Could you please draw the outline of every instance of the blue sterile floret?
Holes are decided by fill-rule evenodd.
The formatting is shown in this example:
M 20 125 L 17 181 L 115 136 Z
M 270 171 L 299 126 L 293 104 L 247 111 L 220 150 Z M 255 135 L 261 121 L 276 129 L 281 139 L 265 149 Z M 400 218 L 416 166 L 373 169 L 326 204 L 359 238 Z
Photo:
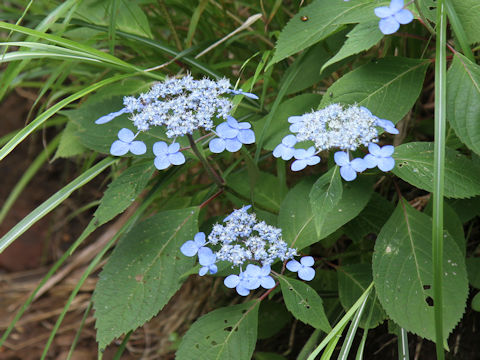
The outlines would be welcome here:
M 313 279 L 315 275 L 315 271 L 312 267 L 314 264 L 314 260 L 312 256 L 306 256 L 301 258 L 299 263 L 297 260 L 290 260 L 286 265 L 287 269 L 293 272 L 297 272 L 298 275 L 302 280 L 309 281 Z
M 298 116 L 292 116 L 287 119 L 290 124 L 289 130 L 293 133 L 286 136 L 282 139 L 282 143 L 276 146 L 272 156 L 286 160 L 295 159 L 291 165 L 291 171 L 300 171 L 306 167 L 318 164 L 320 160 L 318 154 L 322 151 L 336 148 L 342 150 L 335 153 L 335 162 L 340 168 L 340 175 L 347 181 L 353 181 L 359 173 L 367 169 L 367 164 L 363 158 L 350 159 L 350 152 L 356 150 L 362 146 L 378 143 L 379 127 L 391 134 L 398 134 L 399 132 L 391 121 L 374 116 L 370 110 L 363 106 L 354 105 L 344 106 L 334 103 L 320 110 Z M 314 143 L 308 148 L 296 148 L 300 142 L 308 142 Z M 372 154 L 372 158 L 368 157 L 371 166 L 375 161 L 374 168 L 378 162 L 376 154 Z M 382 163 L 394 161 L 391 157 L 387 160 L 382 160 L 381 170 L 389 168 Z
M 166 78 L 163 82 L 155 83 L 148 92 L 141 94 L 137 97 L 127 95 L 123 99 L 124 108 L 98 118 L 95 123 L 104 124 L 124 114 L 129 114 L 133 126 L 140 132 L 145 132 L 156 126 L 164 126 L 166 137 L 173 139 L 173 143 L 166 149 L 167 144 L 157 146 L 154 152 L 156 156 L 155 165 L 158 169 L 165 169 L 171 165 L 179 165 L 185 162 L 185 157 L 173 149 L 178 147 L 174 140 L 178 137 L 194 134 L 195 131 L 213 131 L 215 118 L 227 120 L 216 127 L 218 139 L 213 139 L 210 143 L 211 151 L 218 153 L 227 150 L 231 152 L 238 151 L 243 144 L 251 144 L 255 142 L 255 135 L 249 123 L 245 122 L 238 123 L 230 114 L 233 107 L 233 103 L 228 95 L 243 95 L 254 99 L 258 99 L 257 95 L 239 90 L 231 89 L 229 80 L 225 78 L 215 81 L 208 79 L 195 80 L 189 75 L 181 78 Z M 132 130 L 122 129 L 122 137 L 112 145 L 111 155 L 122 156 L 129 151 L 135 154 L 145 152 L 139 141 L 133 141 Z
M 382 147 L 373 143 L 368 146 L 369 153 L 364 158 L 365 165 L 370 168 L 378 167 L 382 171 L 386 172 L 392 170 L 395 165 L 395 161 L 392 156 L 394 152 L 394 146 L 390 145 L 386 145 Z
M 115 156 L 121 156 L 126 154 L 130 152 L 135 155 L 141 155 L 147 152 L 146 145 L 141 141 L 136 141 L 134 140 L 136 136 L 132 131 L 126 128 L 122 128 L 118 133 L 118 138 L 120 139 L 113 142 L 110 149 L 110 153 Z
M 386 6 L 378 7 L 374 9 L 375 15 L 381 19 L 379 22 L 379 27 L 382 33 L 387 35 L 395 33 L 400 27 L 400 24 L 407 24 L 414 20 L 414 16 L 408 9 L 404 9 L 404 0 L 391 0 L 390 5 Z
M 180 165 L 185 163 L 185 159 L 184 155 L 179 151 L 181 146 L 177 143 L 173 143 L 169 145 L 165 142 L 161 141 L 157 142 L 153 145 L 153 152 L 155 156 L 154 165 L 158 170 L 162 170 L 167 168 L 171 165 Z
M 288 247 L 287 243 L 282 238 L 282 230 L 257 219 L 254 213 L 247 213 L 251 206 L 248 205 L 234 211 L 224 219 L 223 223 L 214 225 L 206 240 L 205 234 L 200 232 L 195 235 L 194 240 L 189 240 L 181 246 L 180 251 L 187 256 L 198 254 L 199 262 L 202 266 L 198 274 L 202 276 L 209 272 L 214 274 L 217 270 L 216 261 L 224 261 L 230 263 L 233 267 L 239 266 L 239 273 L 227 276 L 224 281 L 225 286 L 236 289 L 238 294 L 244 296 L 248 295 L 250 291 L 262 287 L 269 290 L 275 286 L 275 282 L 271 274 L 271 265 L 275 260 L 287 261 L 297 255 L 296 249 Z M 315 271 L 311 268 L 302 272 L 308 271 L 310 276 Z

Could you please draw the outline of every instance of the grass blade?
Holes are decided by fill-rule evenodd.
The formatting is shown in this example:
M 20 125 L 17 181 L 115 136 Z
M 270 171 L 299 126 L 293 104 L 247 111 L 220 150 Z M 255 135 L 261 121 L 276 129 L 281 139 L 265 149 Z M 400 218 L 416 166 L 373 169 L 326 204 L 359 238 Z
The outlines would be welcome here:
M 452 27 L 454 33 L 462 50 L 464 55 L 470 60 L 476 64 L 476 61 L 473 53 L 469 45 L 466 35 L 465 31 L 459 18 L 458 17 L 456 12 L 452 4 L 451 0 L 444 0 L 444 6 Z
M 16 225 L 6 234 L 0 239 L 0 253 L 12 243 L 16 239 L 31 227 L 35 223 L 42 218 L 69 197 L 71 193 L 87 183 L 113 164 L 119 160 L 111 157 L 104 159 L 78 177 L 53 195 L 29 214 Z
M 447 21 L 444 0 L 437 1 L 436 51 L 435 72 L 435 125 L 434 158 L 434 176 L 432 230 L 432 249 L 433 275 L 434 311 L 437 359 L 444 360 L 443 339 L 443 296 L 442 292 L 443 270 L 443 219 L 444 185 L 445 144 L 446 122 L 446 25 Z

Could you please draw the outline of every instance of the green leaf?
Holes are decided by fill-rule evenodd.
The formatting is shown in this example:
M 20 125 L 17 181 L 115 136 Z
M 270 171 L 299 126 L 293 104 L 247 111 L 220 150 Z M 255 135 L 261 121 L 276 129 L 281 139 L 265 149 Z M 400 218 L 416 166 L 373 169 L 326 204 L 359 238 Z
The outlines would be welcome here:
M 360 214 L 343 227 L 347 236 L 348 236 L 353 240 L 357 242 L 361 241 L 365 236 L 372 233 L 377 235 L 393 211 L 394 207 L 391 202 L 387 201 L 385 198 L 374 192 L 370 200 L 367 205 Z
M 283 356 L 275 353 L 260 352 L 256 352 L 254 356 L 255 356 L 254 359 L 257 360 L 286 360 L 288 359 Z
M 117 178 L 110 183 L 102 199 L 100 204 L 94 214 L 96 221 L 95 225 L 98 226 L 103 224 L 110 220 L 117 215 L 121 213 L 131 205 L 146 186 L 154 171 L 154 167 L 152 161 L 141 162 L 130 167 L 126 170 Z
M 86 148 L 83 146 L 76 135 L 77 129 L 77 125 L 73 122 L 69 121 L 66 126 L 63 132 L 61 137 L 59 146 L 55 154 L 54 159 L 61 158 L 67 158 L 79 155 L 85 152 Z
M 367 21 L 375 18 L 373 10 L 376 6 L 367 0 L 361 0 L 353 2 L 328 1 L 318 0 L 311 4 L 300 9 L 299 13 L 291 19 L 281 32 L 276 45 L 276 51 L 269 65 L 274 64 L 324 39 L 335 32 L 344 24 L 354 23 Z M 308 19 L 306 22 L 301 20 L 305 15 Z
M 281 288 L 285 303 L 288 309 L 295 317 L 303 322 L 328 333 L 332 329 L 325 314 L 322 299 L 313 288 L 301 281 L 280 275 L 278 277 L 280 282 Z
M 480 154 L 480 66 L 473 63 L 463 56 L 457 53 L 454 57 L 453 63 L 447 73 L 447 81 L 448 85 L 447 98 L 447 119 L 457 135 L 463 143 L 478 154 Z
M 279 144 L 280 144 L 283 137 L 290 134 L 289 129 L 290 124 L 287 122 L 288 117 L 295 115 L 300 115 L 310 111 L 312 108 L 316 108 L 320 102 L 321 96 L 317 94 L 302 94 L 287 100 L 280 104 L 277 109 L 269 126 L 266 130 L 265 136 L 264 149 L 272 151 Z M 264 127 L 265 127 L 268 116 L 266 116 L 253 124 L 254 131 L 258 134 L 262 132 Z
M 119 30 L 134 34 L 151 38 L 153 37 L 151 32 L 147 17 L 140 7 L 135 2 L 124 0 L 120 0 L 118 6 L 116 17 L 116 26 Z M 108 1 L 88 0 L 83 0 L 75 13 L 74 17 L 92 24 L 107 26 L 109 25 L 109 7 L 110 5 Z
M 259 171 L 258 173 L 259 181 L 256 182 L 254 188 L 252 189 L 247 179 L 250 179 L 246 170 L 242 170 L 242 171 L 229 175 L 226 180 L 228 185 L 245 197 L 250 198 L 251 192 L 253 189 L 253 196 L 254 202 L 264 206 L 277 212 L 279 211 L 281 203 L 288 190 L 285 184 L 281 183 L 277 177 L 269 173 Z
M 281 330 L 290 322 L 292 318 L 290 314 L 287 310 L 284 304 L 275 301 L 263 300 L 261 303 L 259 311 L 258 339 L 266 339 L 271 337 L 278 333 Z
M 480 292 L 476 294 L 472 300 L 471 305 L 472 309 L 475 311 L 480 312 Z
M 480 42 L 480 24 L 478 20 L 478 17 L 480 13 L 480 2 L 477 0 L 450 0 L 464 29 L 469 43 L 472 44 Z
M 278 220 L 278 224 L 282 231 L 284 240 L 290 245 L 300 250 L 316 242 L 325 238 L 334 232 L 346 223 L 356 217 L 362 210 L 368 202 L 373 190 L 369 180 L 361 177 L 354 182 L 343 184 L 342 198 L 334 208 L 326 215 L 328 221 L 324 223 L 321 234 L 317 236 L 314 220 L 314 216 L 310 204 L 310 194 L 312 186 L 312 180 L 307 180 L 303 181 L 290 190 L 282 203 L 279 214 Z
M 188 208 L 162 212 L 137 225 L 121 239 L 101 273 L 93 296 L 95 312 L 97 335 L 97 339 L 100 349 L 104 349 L 112 340 L 131 330 L 135 329 L 143 324 L 159 312 L 180 287 L 182 283 L 181 276 L 193 266 L 193 259 L 183 256 L 180 252 L 180 246 L 186 241 L 193 238 L 198 229 L 197 220 L 199 208 Z
M 259 301 L 253 301 L 242 304 L 221 308 L 211 312 L 203 316 L 192 325 L 185 335 L 176 354 L 176 360 L 251 360 L 256 343 Z
M 354 29 L 347 34 L 347 39 L 337 54 L 326 62 L 322 67 L 321 71 L 323 71 L 326 67 L 348 57 L 369 49 L 380 41 L 384 36 L 381 31 L 378 31 L 378 20 L 374 20 L 369 22 L 359 24 L 354 27 Z
M 480 215 L 480 197 L 476 197 L 467 199 L 448 199 L 447 201 L 448 203 L 459 217 L 462 223 L 465 223 L 471 220 L 476 216 Z
M 342 305 L 346 311 L 351 308 L 372 282 L 372 272 L 370 264 L 353 264 L 343 266 L 338 269 L 338 282 L 339 298 Z M 364 314 L 360 321 L 360 325 L 363 329 L 368 326 L 369 329 L 374 328 L 385 320 L 386 316 L 376 296 L 375 291 L 373 291 L 368 298 Z M 373 307 L 371 319 L 368 322 L 368 314 L 371 310 L 372 305 Z
M 319 178 L 312 187 L 309 195 L 310 199 L 310 203 L 314 217 L 317 234 L 321 236 L 323 225 L 328 219 L 327 214 L 332 211 L 341 200 L 343 191 L 342 182 L 339 175 L 339 166 L 334 166 L 326 173 Z
M 427 191 L 432 192 L 433 188 L 433 164 L 434 152 L 433 143 L 425 142 L 414 142 L 403 144 L 395 148 L 394 156 L 396 163 L 393 173 L 400 178 L 414 186 Z M 480 194 L 480 167 L 465 156 L 454 150 L 446 148 L 445 165 L 444 193 L 446 197 L 457 198 L 463 198 L 475 196 Z
M 398 57 L 380 59 L 359 67 L 340 78 L 332 85 L 328 89 L 320 104 L 322 108 L 332 103 L 351 104 L 358 104 L 366 107 L 375 115 L 381 118 L 390 120 L 395 123 L 402 119 L 412 107 L 416 101 L 422 88 L 426 70 L 430 62 L 426 60 L 422 60 Z
M 469 281 L 473 288 L 474 287 L 480 289 L 480 257 L 470 257 L 466 259 L 466 264 L 468 273 L 468 277 Z
M 383 228 L 376 241 L 373 259 L 373 271 L 375 286 L 379 299 L 388 316 L 399 325 L 407 330 L 420 336 L 431 340 L 435 340 L 434 317 L 433 306 L 429 305 L 434 299 L 432 285 L 433 279 L 431 218 L 411 207 L 403 198 Z M 464 257 L 452 237 L 446 232 L 444 236 L 443 283 L 443 307 L 444 331 L 445 337 L 454 328 L 464 312 L 468 291 L 467 275 Z

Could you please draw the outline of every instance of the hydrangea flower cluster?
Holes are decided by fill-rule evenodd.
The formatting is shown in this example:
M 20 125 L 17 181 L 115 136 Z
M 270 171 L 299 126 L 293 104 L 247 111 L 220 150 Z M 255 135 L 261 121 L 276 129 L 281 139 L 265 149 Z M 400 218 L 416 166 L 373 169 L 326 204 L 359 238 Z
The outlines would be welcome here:
M 414 17 L 412 13 L 407 9 L 404 8 L 404 0 L 391 0 L 390 5 L 386 6 L 378 7 L 374 9 L 375 15 L 381 19 L 379 22 L 379 27 L 382 33 L 387 35 L 395 33 L 400 27 L 400 24 L 407 24 L 413 21 Z
M 282 238 L 282 230 L 257 219 L 255 213 L 248 214 L 249 205 L 236 210 L 224 219 L 223 224 L 215 224 L 207 239 L 206 235 L 202 232 L 197 233 L 192 240 L 185 242 L 180 249 L 183 254 L 190 257 L 197 255 L 201 267 L 199 271 L 201 277 L 209 272 L 214 274 L 218 271 L 216 262 L 225 261 L 232 264 L 232 268 L 238 266 L 240 270 L 238 275 L 232 274 L 225 278 L 224 283 L 228 288 L 235 288 L 238 294 L 244 296 L 248 295 L 250 291 L 262 287 L 269 290 L 275 286 L 275 282 L 271 275 L 271 264 L 276 260 L 286 261 L 298 255 L 296 249 L 290 248 Z M 312 267 L 314 262 L 312 257 L 308 256 L 299 261 L 291 260 L 287 263 L 287 267 L 290 271 L 297 272 L 300 278 L 308 281 L 313 279 L 315 271 Z
M 299 116 L 289 116 L 290 131 L 296 135 L 290 134 L 284 137 L 281 143 L 273 150 L 273 156 L 286 160 L 295 159 L 291 165 L 292 171 L 299 171 L 310 165 L 315 165 L 320 162 L 320 158 L 317 154 L 323 151 L 338 147 L 341 151 L 335 152 L 334 159 L 336 164 L 340 166 L 340 175 L 347 181 L 352 181 L 357 177 L 357 173 L 362 172 L 368 168 L 378 167 L 381 171 L 389 171 L 393 169 L 395 162 L 391 156 L 395 150 L 390 144 L 381 148 L 376 144 L 378 140 L 378 127 L 391 134 L 399 133 L 391 121 L 379 118 L 371 113 L 366 107 L 355 105 L 344 107 L 339 104 L 331 104 L 324 109 Z M 367 146 L 370 153 L 364 158 L 351 159 L 349 152 L 355 150 L 361 146 Z M 312 146 L 307 149 L 295 148 L 296 144 L 304 141 L 314 142 Z
M 175 141 L 178 136 L 192 135 L 195 130 L 211 131 L 219 137 L 211 140 L 210 147 L 212 152 L 219 153 L 225 150 L 232 152 L 238 151 L 243 144 L 250 144 L 255 142 L 255 136 L 249 123 L 238 123 L 230 114 L 233 107 L 232 100 L 222 95 L 242 95 L 255 99 L 259 99 L 256 95 L 238 90 L 231 89 L 230 81 L 225 78 L 215 81 L 209 79 L 195 80 L 189 74 L 181 78 L 168 78 L 164 81 L 154 84 L 148 92 L 142 93 L 139 97 L 127 96 L 123 99 L 124 108 L 101 117 L 94 122 L 98 124 L 104 124 L 123 114 L 129 114 L 133 125 L 137 130 L 136 135 L 129 129 L 121 129 L 118 134 L 119 139 L 112 144 L 110 151 L 112 155 L 119 156 L 130 152 L 136 155 L 144 154 L 147 150 L 144 143 L 135 139 L 140 132 L 144 132 L 156 126 L 164 126 L 166 130 L 166 137 L 173 139 L 173 143 L 159 142 L 154 144 L 153 151 L 156 157 L 155 166 L 160 170 L 165 169 L 171 165 L 179 165 L 185 163 L 185 157 L 180 152 L 180 147 Z M 227 120 L 216 127 L 217 132 L 213 131 L 214 118 Z

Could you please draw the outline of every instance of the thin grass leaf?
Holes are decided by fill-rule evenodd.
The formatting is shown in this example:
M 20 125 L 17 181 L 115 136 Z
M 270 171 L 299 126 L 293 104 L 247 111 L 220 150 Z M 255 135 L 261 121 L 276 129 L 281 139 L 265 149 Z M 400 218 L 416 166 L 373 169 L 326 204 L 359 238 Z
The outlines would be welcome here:
M 111 0 L 110 3 L 110 8 L 109 25 L 108 32 L 109 46 L 110 52 L 113 56 L 114 55 L 116 36 L 116 22 L 118 10 L 119 2 L 119 0 Z
M 198 5 L 195 9 L 191 18 L 185 43 L 186 47 L 191 47 L 192 45 L 192 41 L 196 31 L 200 17 L 205 9 L 207 4 L 209 3 L 209 0 L 200 0 Z
M 35 175 L 43 164 L 50 156 L 55 150 L 60 142 L 61 134 L 60 134 L 50 141 L 44 151 L 39 154 L 24 173 L 13 189 L 11 190 L 0 211 L 0 225 L 10 209 L 19 196 L 30 181 Z
M 26 231 L 34 224 L 59 205 L 72 194 L 71 193 L 87 183 L 113 164 L 118 161 L 118 159 L 112 158 L 106 158 L 98 163 L 87 171 L 82 174 L 74 180 L 53 195 L 29 214 L 16 225 L 6 234 L 0 239 L 0 253 L 12 243 L 16 239 Z
M 373 287 L 373 281 L 357 301 L 348 311 L 333 329 L 317 347 L 310 355 L 306 360 L 315 360 L 316 356 L 324 349 L 333 337 L 338 335 L 354 315 L 355 313 L 365 300 L 368 296 L 370 292 Z
M 47 120 L 67 105 L 84 96 L 106 85 L 134 76 L 134 74 L 127 74 L 125 75 L 117 75 L 99 82 L 91 85 L 73 94 L 54 105 L 40 115 L 16 134 L 5 146 L 0 149 L 0 161 L 6 156 L 21 142 Z
M 446 140 L 445 138 L 446 118 L 446 29 L 447 21 L 444 0 L 438 0 L 437 5 L 436 48 L 435 75 L 435 113 L 434 158 L 433 208 L 432 223 L 432 250 L 433 276 L 434 309 L 436 348 L 438 360 L 444 360 L 443 338 L 443 295 L 442 291 L 443 285 L 443 217 L 445 162 L 445 152 Z
M 91 300 L 85 311 L 75 336 L 74 340 L 73 340 L 68 353 L 66 360 L 70 360 L 73 355 L 73 353 L 80 338 L 80 336 L 85 324 L 85 322 L 91 309 L 93 305 L 94 304 Z
M 471 49 L 464 29 L 462 23 L 457 14 L 452 4 L 451 0 L 444 0 L 444 4 L 446 12 L 454 33 L 459 44 L 462 50 L 464 55 L 471 61 L 475 63 L 475 58 L 473 53 Z

